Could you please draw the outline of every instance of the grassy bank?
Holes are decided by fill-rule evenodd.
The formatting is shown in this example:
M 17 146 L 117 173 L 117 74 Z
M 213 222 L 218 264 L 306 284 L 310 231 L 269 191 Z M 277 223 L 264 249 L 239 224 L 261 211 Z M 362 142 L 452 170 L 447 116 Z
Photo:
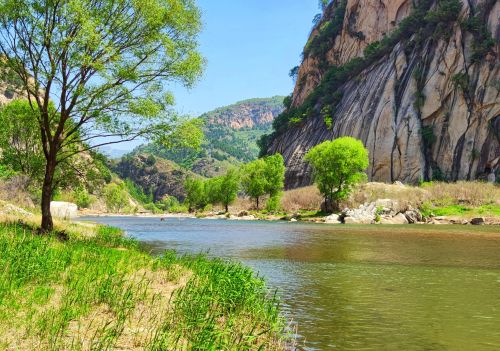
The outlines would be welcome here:
M 104 350 L 115 349 L 138 350 L 284 350 L 283 321 L 279 316 L 276 299 L 268 291 L 263 281 L 255 276 L 251 270 L 238 264 L 199 256 L 179 256 L 171 251 L 159 258 L 154 258 L 140 250 L 137 242 L 123 237 L 119 230 L 107 227 L 97 226 L 90 229 L 85 226 L 82 235 L 76 226 L 68 230 L 69 238 L 62 242 L 54 236 L 38 236 L 31 226 L 18 223 L 2 223 L 0 229 L 0 349 L 15 350 Z
M 390 199 L 396 201 L 398 205 L 397 210 L 404 211 L 410 207 L 420 209 L 425 216 L 451 216 L 469 218 L 480 216 L 491 217 L 500 217 L 500 185 L 481 182 L 469 182 L 463 181 L 454 183 L 435 182 L 425 183 L 420 186 L 374 183 L 367 183 L 359 185 L 353 192 L 350 197 L 341 203 L 341 208 L 356 208 L 365 203 L 373 202 L 379 199 Z M 285 192 L 282 201 L 282 207 L 287 213 L 307 210 L 312 211 L 319 211 L 323 199 L 316 186 L 310 186 Z

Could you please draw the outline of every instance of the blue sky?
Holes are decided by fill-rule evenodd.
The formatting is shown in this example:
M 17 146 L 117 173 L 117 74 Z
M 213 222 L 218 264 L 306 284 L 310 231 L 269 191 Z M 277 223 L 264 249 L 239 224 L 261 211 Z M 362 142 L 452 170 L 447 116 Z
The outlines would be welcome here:
M 174 94 L 176 103 L 175 108 L 179 113 L 195 117 L 219 107 L 228 105 L 244 99 L 268 97 L 279 95 L 287 95 L 292 92 L 294 84 L 288 74 L 291 68 L 300 63 L 300 54 L 309 36 L 314 15 L 320 12 L 317 0 L 250 0 L 244 1 L 232 0 L 196 0 L 202 12 L 203 29 L 199 37 L 200 51 L 207 61 L 205 72 L 196 85 L 190 91 L 181 86 L 168 86 Z M 126 142 L 101 149 L 108 153 L 113 149 L 119 156 L 145 142 L 141 139 L 133 142 Z
M 201 54 L 207 59 L 207 65 L 203 76 L 193 89 L 189 91 L 182 87 L 170 87 L 176 98 L 176 108 L 179 112 L 195 116 L 221 106 L 227 105 L 243 99 L 279 95 L 288 95 L 293 89 L 293 81 L 288 75 L 289 70 L 300 63 L 300 54 L 310 32 L 314 15 L 319 12 L 317 0 L 249 0 L 245 1 L 217 0 L 197 0 L 198 5 L 201 9 L 204 28 L 199 38 Z

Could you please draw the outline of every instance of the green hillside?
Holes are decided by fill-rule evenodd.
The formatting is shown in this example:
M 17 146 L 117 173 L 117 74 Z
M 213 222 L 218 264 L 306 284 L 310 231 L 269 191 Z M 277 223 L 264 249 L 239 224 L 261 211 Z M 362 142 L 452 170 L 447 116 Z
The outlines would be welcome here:
M 276 96 L 275 97 L 244 100 L 228 106 L 222 107 L 199 116 L 205 123 L 204 131 L 206 139 L 200 151 L 182 149 L 173 151 L 154 145 L 143 146 L 135 150 L 135 153 L 149 153 L 175 162 L 184 167 L 198 174 L 208 177 L 218 175 L 226 170 L 230 166 L 250 161 L 258 157 L 259 150 L 257 143 L 261 136 L 271 131 L 273 119 L 283 111 L 283 96 Z

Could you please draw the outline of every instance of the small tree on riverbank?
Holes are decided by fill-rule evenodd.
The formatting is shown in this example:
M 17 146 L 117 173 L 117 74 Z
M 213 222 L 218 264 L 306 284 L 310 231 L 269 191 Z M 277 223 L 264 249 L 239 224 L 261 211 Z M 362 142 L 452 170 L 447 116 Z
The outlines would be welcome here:
M 256 208 L 259 209 L 260 202 L 260 198 L 265 195 L 266 191 L 265 169 L 266 165 L 264 159 L 258 159 L 248 163 L 243 166 L 241 171 L 242 175 L 241 182 L 243 190 L 247 196 L 254 200 L 256 204 Z
M 205 208 L 208 204 L 209 200 L 207 196 L 205 182 L 200 179 L 191 178 L 187 178 L 184 184 L 184 186 L 186 193 L 186 197 L 185 202 L 188 206 L 189 213 L 197 210 L 201 210 Z
M 366 178 L 365 171 L 369 165 L 368 152 L 361 141 L 351 137 L 344 137 L 331 141 L 327 141 L 314 147 L 306 154 L 305 159 L 312 166 L 314 180 L 324 197 L 324 210 L 328 212 L 338 209 L 339 201 L 348 197 L 354 185 Z
M 224 176 L 220 177 L 220 195 L 221 203 L 224 207 L 226 213 L 229 212 L 229 206 L 236 200 L 238 192 L 240 188 L 240 183 L 239 174 L 237 170 L 231 167 Z
M 270 210 L 276 210 L 279 204 L 279 199 L 284 187 L 284 181 L 285 169 L 283 157 L 279 154 L 278 154 L 253 161 L 247 164 L 242 167 L 242 186 L 245 193 L 256 202 L 256 208 L 259 209 L 260 203 L 260 198 L 265 195 L 269 195 L 270 202 L 269 200 Z

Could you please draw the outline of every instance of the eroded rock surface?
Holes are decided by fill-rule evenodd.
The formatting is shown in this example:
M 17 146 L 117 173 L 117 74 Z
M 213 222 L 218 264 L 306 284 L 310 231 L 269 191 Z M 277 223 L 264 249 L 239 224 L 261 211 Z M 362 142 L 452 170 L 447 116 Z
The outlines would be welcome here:
M 369 179 L 373 181 L 393 182 L 397 180 L 414 183 L 421 179 L 441 177 L 452 180 L 486 178 L 492 171 L 500 170 L 500 65 L 499 61 L 500 25 L 500 2 L 488 0 L 477 1 L 463 1 L 459 20 L 448 28 L 449 35 L 438 39 L 425 38 L 421 50 L 412 50 L 406 43 L 400 42 L 383 58 L 372 64 L 340 88 L 342 96 L 332 116 L 333 128 L 328 128 L 321 113 L 321 102 L 316 106 L 314 115 L 278 134 L 270 143 L 268 153 L 282 153 L 287 165 L 286 183 L 287 189 L 311 184 L 311 171 L 302 158 L 310 148 L 324 141 L 343 136 L 353 136 L 363 141 L 370 153 Z M 394 30 L 400 21 L 412 12 L 412 2 L 403 0 L 393 1 L 348 0 L 345 13 L 343 27 L 327 54 L 328 64 L 340 65 L 362 55 L 366 46 Z M 324 77 L 320 65 L 315 57 L 306 57 L 300 69 L 291 105 L 299 107 Z M 473 61 L 472 54 L 475 37 L 468 31 L 464 30 L 460 23 L 481 13 L 494 41 L 493 48 L 479 61 Z M 324 17 L 331 16 L 340 1 L 335 1 L 326 11 Z M 459 84 L 459 77 L 466 77 L 467 85 Z M 311 37 L 318 35 L 317 27 Z

